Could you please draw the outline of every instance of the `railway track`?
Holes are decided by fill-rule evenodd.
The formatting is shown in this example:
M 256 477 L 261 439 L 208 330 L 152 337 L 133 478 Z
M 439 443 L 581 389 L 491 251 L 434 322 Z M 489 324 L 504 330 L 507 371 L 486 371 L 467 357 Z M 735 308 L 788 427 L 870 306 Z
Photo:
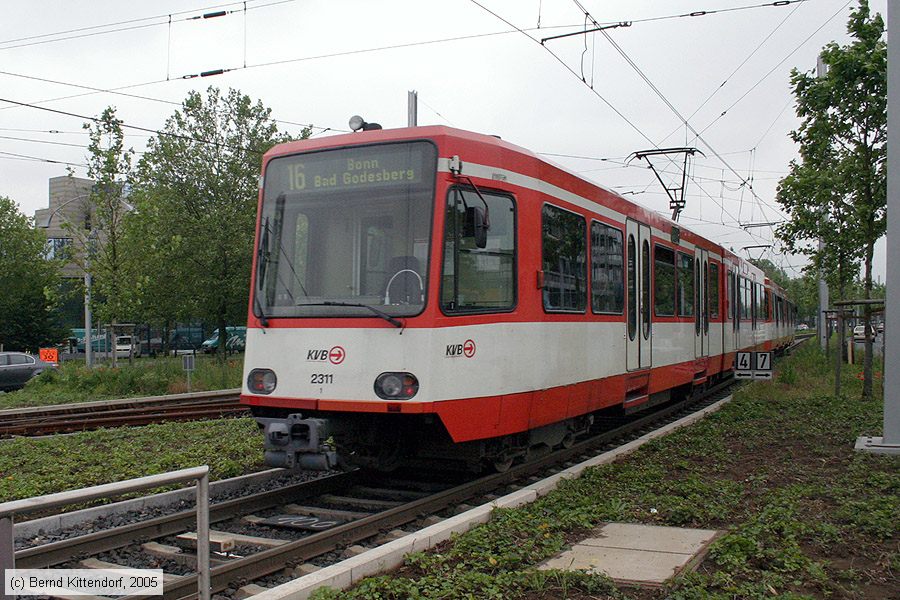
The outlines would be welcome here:
M 135 426 L 168 421 L 184 421 L 249 415 L 248 409 L 239 403 L 239 389 L 120 400 L 103 401 L 5 410 L 0 411 L 0 438 L 16 436 L 33 436 L 82 431 L 108 427 Z
M 467 502 L 490 500 L 525 485 L 529 480 L 559 471 L 565 463 L 595 455 L 598 450 L 618 446 L 714 402 L 727 394 L 728 384 L 721 384 L 698 397 L 664 406 L 649 415 L 598 419 L 591 436 L 570 447 L 492 475 L 451 480 L 444 474 L 440 480 L 406 474 L 403 479 L 357 471 L 342 473 L 209 506 L 213 546 L 211 581 L 213 594 L 234 589 L 254 580 L 276 576 L 291 567 L 295 576 L 352 555 L 362 542 L 377 545 L 401 533 L 397 529 L 420 527 L 468 508 Z M 197 575 L 191 571 L 197 560 L 192 552 L 195 539 L 193 508 L 180 512 L 16 551 L 16 565 L 21 568 L 126 566 L 163 568 L 168 574 L 163 599 L 172 600 L 196 597 Z

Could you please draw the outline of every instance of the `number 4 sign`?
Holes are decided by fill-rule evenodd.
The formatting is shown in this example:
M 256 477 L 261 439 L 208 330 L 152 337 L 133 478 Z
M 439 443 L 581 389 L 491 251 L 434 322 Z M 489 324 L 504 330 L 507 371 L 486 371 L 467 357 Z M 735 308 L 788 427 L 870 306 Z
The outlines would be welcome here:
M 749 379 L 753 377 L 752 364 L 752 352 L 737 352 L 735 360 L 735 378 L 740 379 Z

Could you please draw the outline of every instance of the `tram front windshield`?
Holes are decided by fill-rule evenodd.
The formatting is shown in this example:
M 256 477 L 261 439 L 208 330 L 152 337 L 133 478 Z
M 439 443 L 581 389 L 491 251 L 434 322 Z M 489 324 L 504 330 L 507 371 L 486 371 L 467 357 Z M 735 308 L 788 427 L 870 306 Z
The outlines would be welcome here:
M 426 294 L 428 257 L 437 157 L 434 145 L 425 141 L 344 148 L 280 157 L 269 162 L 265 174 L 253 308 L 258 317 L 324 317 L 369 316 L 380 313 L 391 316 L 412 316 L 422 311 Z

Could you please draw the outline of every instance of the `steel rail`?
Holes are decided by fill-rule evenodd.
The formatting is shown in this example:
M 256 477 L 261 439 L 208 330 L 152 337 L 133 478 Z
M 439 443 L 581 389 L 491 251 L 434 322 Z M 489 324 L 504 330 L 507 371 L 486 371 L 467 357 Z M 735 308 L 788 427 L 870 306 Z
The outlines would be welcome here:
M 50 543 L 16 551 L 15 556 L 16 564 L 21 568 L 47 568 L 70 560 L 75 556 L 86 554 L 96 554 L 129 545 L 141 540 L 147 540 L 180 533 L 192 527 L 195 519 L 193 509 L 180 512 Z M 240 498 L 212 504 L 209 511 L 210 523 L 219 522 L 249 513 L 343 489 L 355 483 L 358 477 L 356 472 L 342 473 Z
M 18 416 L 11 415 L 0 424 L 0 437 L 20 435 L 21 436 L 89 430 L 104 427 L 145 424 L 177 420 L 192 420 L 214 416 L 231 416 L 249 413 L 247 407 L 240 404 L 238 395 L 224 393 L 222 398 L 211 398 L 196 400 L 177 399 L 166 403 L 155 402 L 151 405 L 142 405 L 104 410 L 93 409 L 85 412 L 68 411 L 45 414 L 26 413 Z
M 240 388 L 154 396 L 82 402 L 63 404 L 5 409 L 0 410 L 0 418 L 4 419 L 18 415 L 25 416 L 52 415 L 79 412 L 105 411 L 110 409 L 156 405 L 161 405 L 181 401 L 192 401 L 238 397 L 240 393 Z

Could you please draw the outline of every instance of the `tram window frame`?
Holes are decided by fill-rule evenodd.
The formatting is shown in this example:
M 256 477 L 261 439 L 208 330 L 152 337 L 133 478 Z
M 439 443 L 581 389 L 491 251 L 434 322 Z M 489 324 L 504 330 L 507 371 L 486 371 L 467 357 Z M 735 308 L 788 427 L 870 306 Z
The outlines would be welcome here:
M 471 248 L 460 248 L 460 242 L 464 239 L 460 228 L 455 232 L 448 230 L 451 224 L 450 213 L 451 209 L 450 200 L 453 193 L 465 193 L 476 194 L 473 187 L 456 185 L 448 189 L 441 260 L 440 297 L 440 305 L 442 313 L 449 316 L 476 314 L 505 313 L 514 311 L 518 303 L 518 217 L 517 202 L 514 194 L 497 190 L 487 190 L 482 188 L 478 190 L 485 199 L 492 202 L 509 201 L 508 209 L 512 214 L 511 223 L 504 223 L 512 232 L 512 262 L 506 283 L 511 292 L 511 298 L 507 304 L 490 306 L 459 305 L 458 283 L 460 278 L 455 268 L 448 276 L 447 256 L 449 247 L 475 256 L 476 260 L 496 258 L 501 262 L 500 268 L 495 271 L 504 277 L 502 260 L 509 257 L 507 253 L 496 250 L 476 248 L 472 242 Z M 445 297 L 448 277 L 452 277 L 456 288 L 456 298 L 451 298 L 449 303 Z M 499 217 L 503 212 L 502 207 L 494 206 L 490 212 L 493 223 L 499 226 Z M 480 204 L 481 200 L 476 196 L 473 200 Z M 488 243 L 492 236 L 488 230 Z M 462 225 L 458 219 L 453 223 Z M 453 256 L 459 256 L 454 251 Z M 498 289 L 494 287 L 484 289 Z
M 709 315 L 710 319 L 720 319 L 720 295 L 719 266 L 717 262 L 709 261 L 708 292 Z
M 694 317 L 696 309 L 696 295 L 694 257 L 686 253 L 679 251 L 676 256 L 677 287 L 676 296 L 676 314 L 680 317 Z M 690 299 L 684 292 L 685 284 L 688 283 L 690 288 Z M 686 300 L 690 301 L 689 307 L 685 307 Z
M 677 281 L 677 272 L 675 264 L 675 250 L 662 244 L 656 243 L 653 250 L 653 308 L 655 316 L 660 317 L 674 317 L 676 313 Z M 667 296 L 661 293 L 660 284 L 665 282 L 665 278 L 660 276 L 660 265 L 662 263 L 667 268 L 671 265 L 671 292 L 668 296 L 667 300 L 671 302 L 671 312 L 661 312 L 660 307 L 660 299 Z M 659 256 L 660 251 L 671 254 L 671 263 L 661 260 Z M 663 306 L 663 308 L 668 308 L 668 306 Z
M 736 333 L 739 332 L 742 319 L 742 304 L 743 300 L 742 293 L 742 278 L 732 269 L 730 273 L 733 282 L 732 289 L 732 301 L 734 309 L 733 314 L 733 327 Z
M 757 327 L 758 306 L 757 297 L 757 283 L 748 280 L 748 290 L 750 297 L 751 308 L 750 313 L 752 325 L 751 328 L 755 330 Z
M 726 298 L 728 306 L 727 316 L 729 320 L 734 321 L 736 304 L 734 292 L 735 288 L 735 273 L 730 269 L 727 273 L 726 282 Z
M 702 284 L 703 298 L 703 331 L 705 335 L 709 332 L 710 313 L 709 292 L 710 263 L 707 257 L 703 262 L 703 286 Z
M 589 271 L 590 277 L 591 309 L 593 314 L 605 314 L 622 315 L 625 307 L 625 238 L 621 229 L 596 220 L 591 220 L 590 229 Z M 609 291 L 605 294 L 598 294 L 595 284 L 601 283 L 595 276 L 595 266 L 602 269 L 607 276 L 606 285 L 612 287 L 612 301 L 614 305 L 611 310 L 604 310 L 599 305 L 599 300 L 610 297 Z M 609 243 L 602 246 L 608 249 L 602 256 L 606 259 L 602 264 L 598 261 L 595 252 L 600 245 L 595 243 L 595 229 L 598 233 L 598 238 L 605 234 L 607 241 L 618 234 L 619 255 L 609 250 Z M 619 277 L 610 276 L 610 258 L 619 258 Z
M 589 261 L 588 252 L 588 233 L 587 220 L 584 215 L 546 202 L 542 207 L 541 214 L 541 276 L 542 303 L 544 311 L 548 313 L 573 313 L 582 314 L 586 312 L 590 287 L 588 268 Z M 551 293 L 548 284 L 547 254 L 548 230 L 547 218 L 549 211 L 558 211 L 559 216 L 568 215 L 575 217 L 570 223 L 580 222 L 580 253 L 571 257 L 580 268 L 581 277 L 576 279 L 576 294 L 570 294 L 570 298 L 577 300 L 578 304 L 574 306 L 558 306 L 548 305 Z M 561 293 L 565 293 L 564 289 L 560 287 Z M 563 272 L 561 276 L 567 276 Z
M 751 281 L 743 276 L 739 277 L 740 283 L 739 289 L 740 297 L 740 321 L 751 321 L 753 313 L 753 303 L 750 285 Z
M 637 262 L 636 251 L 637 245 L 636 236 L 632 233 L 628 233 L 626 244 L 626 299 L 627 304 L 626 313 L 627 333 L 630 341 L 635 341 L 637 332 L 638 308 L 639 299 L 637 297 Z
M 703 308 L 700 301 L 702 295 L 702 268 L 699 256 L 694 257 L 694 295 L 695 333 L 697 335 L 701 334 L 703 315 Z
M 651 322 L 649 305 L 651 301 L 651 271 L 650 266 L 651 256 L 650 241 L 644 238 L 642 245 L 641 258 L 642 277 L 641 306 L 644 308 L 641 311 L 642 331 L 644 340 L 649 340 L 651 332 Z

